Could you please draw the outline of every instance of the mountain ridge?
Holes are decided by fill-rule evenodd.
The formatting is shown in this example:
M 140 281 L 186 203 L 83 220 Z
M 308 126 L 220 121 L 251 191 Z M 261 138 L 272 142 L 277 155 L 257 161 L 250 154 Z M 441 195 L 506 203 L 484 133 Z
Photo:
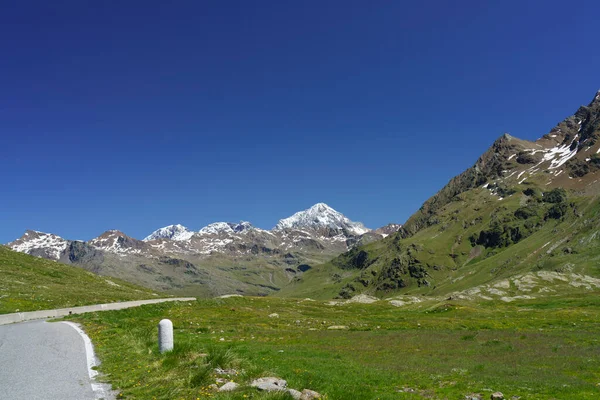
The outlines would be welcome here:
M 359 243 L 380 239 L 389 233 L 368 230 L 362 224 L 353 222 L 324 203 L 320 203 L 288 218 L 308 215 L 307 219 L 295 218 L 294 223 L 268 231 L 255 227 L 245 220 L 238 223 L 224 222 L 214 222 L 195 232 L 180 224 L 170 225 L 156 230 L 142 240 L 135 239 L 118 230 L 109 230 L 86 242 L 71 241 L 50 233 L 30 231 L 7 245 L 15 250 L 83 267 L 94 272 L 114 276 L 134 282 L 143 282 L 146 286 L 162 290 L 187 290 L 186 294 L 197 294 L 192 287 L 196 285 L 213 286 L 206 290 L 213 294 L 234 290 L 252 294 L 265 294 L 278 289 L 295 276 L 309 269 L 311 264 L 325 261 Z M 400 225 L 390 224 L 386 229 L 393 229 Z
M 423 203 L 419 210 L 409 217 L 400 231 L 403 237 L 408 237 L 427 225 L 428 215 L 449 202 L 451 198 L 465 191 L 484 184 L 488 181 L 504 177 L 504 171 L 514 170 L 515 164 L 527 165 L 534 161 L 535 167 L 543 168 L 542 163 L 554 169 L 561 167 L 582 151 L 589 151 L 598 141 L 600 126 L 600 89 L 588 106 L 580 106 L 576 112 L 562 121 L 536 141 L 529 141 L 516 138 L 507 133 L 502 134 L 478 159 L 473 166 L 453 178 L 439 191 Z M 520 168 L 517 177 L 521 177 L 521 172 L 525 173 L 526 169 Z M 543 153 L 543 157 L 536 157 L 536 153 Z M 591 153 L 596 154 L 600 152 L 600 148 Z M 569 171 L 569 175 L 578 173 Z M 584 171 L 589 172 L 589 168 Z
M 345 230 L 354 235 L 360 235 L 372 231 L 359 222 L 354 222 L 345 216 L 324 203 L 317 203 L 309 208 L 295 213 L 291 216 L 280 220 L 271 230 L 266 230 L 253 226 L 249 221 L 231 222 L 213 222 L 203 227 L 197 231 L 193 231 L 186 227 L 180 224 L 169 225 L 156 230 L 141 240 L 148 241 L 159 239 L 169 239 L 183 241 L 190 239 L 195 234 L 218 234 L 222 232 L 226 232 L 230 233 L 253 229 L 264 232 L 280 231 L 288 229 L 296 229 L 311 228 L 316 230 L 330 228 L 336 231 L 341 231 Z M 390 227 L 399 224 L 389 224 Z

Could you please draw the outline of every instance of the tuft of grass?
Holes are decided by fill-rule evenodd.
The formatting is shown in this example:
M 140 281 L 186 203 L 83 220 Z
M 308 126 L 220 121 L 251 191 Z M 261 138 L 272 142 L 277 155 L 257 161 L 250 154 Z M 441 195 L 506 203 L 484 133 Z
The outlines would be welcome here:
M 241 361 L 234 353 L 231 348 L 226 348 L 211 346 L 208 350 L 208 354 L 206 357 L 206 363 L 214 368 L 228 369 L 229 368 L 240 367 Z
M 192 371 L 189 382 L 191 388 L 196 388 L 209 385 L 212 381 L 212 368 L 208 365 L 202 365 Z

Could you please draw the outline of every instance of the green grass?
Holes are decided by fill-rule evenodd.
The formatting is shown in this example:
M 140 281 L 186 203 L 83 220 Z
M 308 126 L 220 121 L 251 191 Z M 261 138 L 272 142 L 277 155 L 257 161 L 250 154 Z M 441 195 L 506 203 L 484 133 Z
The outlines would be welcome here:
M 100 303 L 156 298 L 155 294 L 149 290 L 114 278 L 102 277 L 77 267 L 69 266 L 52 261 L 12 251 L 0 245 L 0 314 L 79 306 Z
M 222 394 L 208 390 L 208 384 L 214 381 L 214 366 L 238 368 L 242 375 L 229 378 L 243 385 L 258 376 L 277 376 L 287 380 L 290 387 L 301 390 L 307 387 L 326 395 L 328 399 L 464 399 L 467 394 L 479 393 L 488 399 L 492 391 L 502 391 L 507 398 L 520 395 L 522 399 L 598 399 L 600 376 L 600 298 L 596 292 L 585 295 L 507 304 L 450 302 L 441 303 L 423 302 L 417 307 L 399 309 L 384 303 L 331 306 L 319 301 L 270 298 L 239 298 L 204 300 L 198 302 L 144 306 L 140 308 L 75 316 L 73 320 L 81 322 L 95 344 L 97 353 L 102 362 L 99 369 L 121 394 L 120 398 L 139 399 L 197 399 L 289 398 L 282 394 L 270 398 L 247 386 L 233 394 Z M 164 355 L 158 354 L 156 339 L 158 321 L 163 318 L 172 319 L 175 329 L 175 351 Z M 349 330 L 327 330 L 331 325 L 346 325 Z M 271 313 L 278 313 L 280 318 L 268 318 Z

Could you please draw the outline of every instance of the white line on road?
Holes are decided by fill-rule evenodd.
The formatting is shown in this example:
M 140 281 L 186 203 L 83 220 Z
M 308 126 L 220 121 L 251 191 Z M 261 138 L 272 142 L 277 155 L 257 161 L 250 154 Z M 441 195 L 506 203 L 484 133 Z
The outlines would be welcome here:
M 92 389 L 97 399 L 107 399 L 110 395 L 110 389 L 108 385 L 96 383 L 95 378 L 99 373 L 93 368 L 99 365 L 98 357 L 96 357 L 91 339 L 87 335 L 77 324 L 63 320 L 62 323 L 67 324 L 77 331 L 84 341 L 88 372 Z

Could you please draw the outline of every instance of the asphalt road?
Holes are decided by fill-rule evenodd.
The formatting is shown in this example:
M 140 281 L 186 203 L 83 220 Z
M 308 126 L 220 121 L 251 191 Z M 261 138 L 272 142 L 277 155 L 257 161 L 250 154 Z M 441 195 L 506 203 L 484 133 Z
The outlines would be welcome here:
M 95 384 L 96 392 L 92 388 L 92 381 L 89 376 L 88 363 L 84 339 L 73 326 L 59 322 L 32 321 L 15 324 L 0 326 L 0 400 L 87 400 L 112 397 L 105 391 L 106 387 Z
M 108 303 L 59 309 L 12 313 L 0 315 L 0 325 L 24 322 L 30 320 L 56 318 L 73 314 L 78 314 L 90 312 L 116 310 L 134 307 L 149 304 L 177 301 L 183 301 L 188 302 L 197 300 L 195 298 L 185 297 L 187 298 L 177 298 L 155 299 Z

